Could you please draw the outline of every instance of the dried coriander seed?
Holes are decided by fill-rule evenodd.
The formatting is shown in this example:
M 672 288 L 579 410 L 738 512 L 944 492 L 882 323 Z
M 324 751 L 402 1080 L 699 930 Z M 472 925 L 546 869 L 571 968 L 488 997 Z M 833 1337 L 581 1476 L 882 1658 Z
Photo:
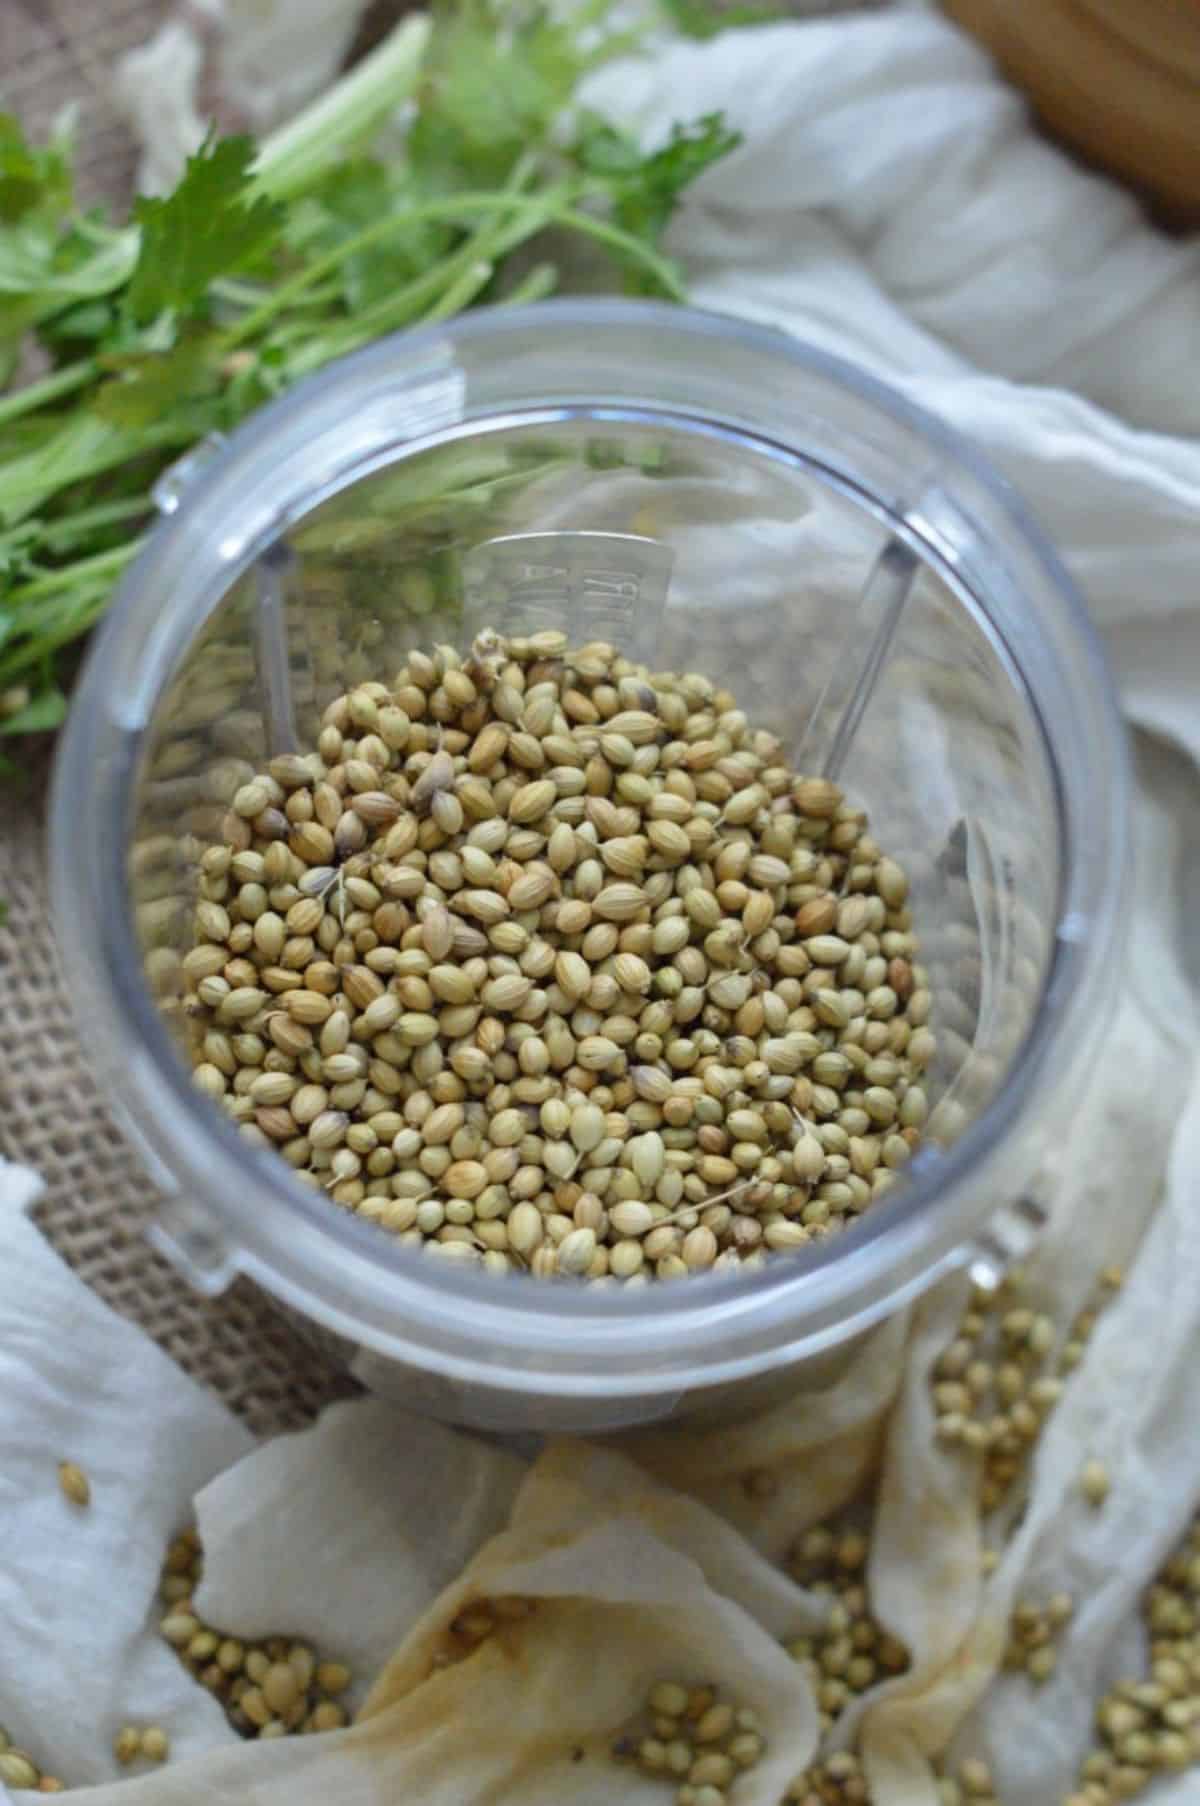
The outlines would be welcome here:
M 141 1732 L 135 1726 L 127 1725 L 119 1730 L 114 1739 L 113 1752 L 116 1760 L 125 1767 L 135 1761 L 141 1752 L 142 1744 Z
M 1122 1283 L 1118 1269 L 1108 1268 L 1099 1276 L 1090 1303 L 1069 1326 L 1064 1340 L 1050 1317 L 1035 1310 L 1028 1301 L 1029 1285 L 1023 1269 L 1014 1267 L 995 1291 L 974 1290 L 954 1341 L 943 1352 L 932 1373 L 936 1436 L 946 1448 L 959 1448 L 977 1456 L 982 1509 L 989 1514 L 1027 1474 L 1029 1458 L 1046 1421 L 1059 1402 L 1068 1377 L 1081 1358 L 1099 1313 Z
M 66 1498 L 79 1507 L 87 1507 L 91 1502 L 91 1488 L 87 1475 L 76 1463 L 65 1460 L 59 1463 L 58 1468 L 59 1485 Z
M 1141 1610 L 1150 1664 L 1145 1677 L 1122 1680 L 1100 1702 L 1095 1716 L 1098 1742 L 1079 1768 L 1078 1791 L 1071 1796 L 1069 1806 L 1107 1806 L 1140 1793 L 1160 1774 L 1191 1766 L 1200 1761 L 1200 1701 L 1195 1678 L 1200 1666 L 1197 1626 L 1200 1622 L 1200 1513 L 1143 1595 Z
M 571 650 L 564 637 L 485 635 L 462 657 L 446 645 L 413 654 L 391 684 L 363 683 L 328 706 L 314 752 L 239 771 L 226 844 L 203 856 L 194 947 L 181 964 L 197 1085 L 258 1145 L 274 1146 L 301 1179 L 344 1208 L 436 1256 L 487 1271 L 627 1284 L 747 1266 L 838 1234 L 888 1188 L 919 1142 L 928 1111 L 922 1076 L 933 1054 L 927 974 L 917 960 L 904 873 L 869 837 L 866 819 L 831 782 L 790 772 L 777 738 L 752 726 L 729 692 L 695 674 L 651 673 L 600 641 Z
M 1089 1459 L 1080 1471 L 1079 1482 L 1080 1490 L 1088 1504 L 1094 1508 L 1099 1508 L 1106 1500 L 1112 1484 L 1107 1468 L 1099 1460 Z
M 754 1711 L 723 1698 L 714 1685 L 689 1685 L 675 1678 L 657 1682 L 648 1692 L 641 1715 L 612 1742 L 611 1753 L 617 1762 L 632 1762 L 643 1774 L 676 1783 L 675 1806 L 727 1806 L 729 1788 L 740 1773 L 752 1769 L 761 1761 L 767 1747 Z
M 150 1726 L 141 1733 L 141 1755 L 154 1762 L 165 1762 L 169 1754 L 169 1740 L 165 1731 L 157 1726 Z
M 308 1645 L 280 1635 L 246 1643 L 205 1626 L 192 1609 L 192 1596 L 203 1575 L 203 1553 L 195 1530 L 185 1530 L 168 1547 L 160 1579 L 160 1596 L 166 1609 L 158 1629 L 191 1673 L 221 1702 L 232 1727 L 245 1737 L 274 1737 L 336 1728 L 346 1722 L 346 1712 L 338 1697 L 351 1686 L 351 1671 L 342 1663 L 320 1659 Z M 140 1734 L 140 1752 L 152 1760 L 165 1760 L 168 1753 L 166 1734 L 153 1727 Z
M 0 1781 L 15 1790 L 37 1788 L 40 1778 L 36 1765 L 23 1751 L 9 1749 L 0 1754 Z

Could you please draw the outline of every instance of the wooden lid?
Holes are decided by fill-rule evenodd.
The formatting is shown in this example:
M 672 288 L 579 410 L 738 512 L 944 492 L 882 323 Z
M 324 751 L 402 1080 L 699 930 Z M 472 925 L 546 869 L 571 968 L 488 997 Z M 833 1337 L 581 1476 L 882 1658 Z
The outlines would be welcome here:
M 989 46 L 1006 74 L 1027 92 L 1043 122 L 1075 149 L 1140 190 L 1166 217 L 1180 224 L 1200 221 L 1200 0 L 944 0 L 945 11 Z

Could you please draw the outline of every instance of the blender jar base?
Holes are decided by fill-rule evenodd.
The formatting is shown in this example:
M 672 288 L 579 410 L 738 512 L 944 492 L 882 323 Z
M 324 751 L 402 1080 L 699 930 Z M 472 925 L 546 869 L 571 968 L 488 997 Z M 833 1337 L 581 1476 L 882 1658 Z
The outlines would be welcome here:
M 88 1040 L 112 1052 L 100 1074 L 172 1192 L 186 1199 L 159 1232 L 211 1291 L 238 1269 L 363 1353 L 357 1369 L 415 1408 L 488 1427 L 609 1428 L 668 1415 L 756 1408 L 840 1360 L 864 1328 L 955 1264 L 976 1257 L 981 1275 L 1003 1262 L 987 1242 L 997 1199 L 1019 1197 L 1063 1120 L 1064 1102 L 1102 1027 L 1120 940 L 1125 776 L 1122 734 L 1102 656 L 1071 584 L 1020 503 L 964 443 L 869 376 L 779 334 L 684 309 L 581 300 L 483 313 L 380 343 L 315 377 L 184 469 L 96 641 L 61 745 L 52 816 L 54 900 L 59 939 Z M 578 640 L 604 621 L 628 651 L 659 669 L 704 671 L 732 690 L 743 710 L 866 806 L 881 844 L 909 869 L 913 915 L 935 998 L 941 1138 L 913 1160 L 908 1178 L 845 1233 L 740 1280 L 690 1279 L 653 1303 L 616 1289 L 600 1297 L 432 1268 L 302 1187 L 278 1158 L 251 1148 L 193 1084 L 169 1025 L 171 975 L 192 931 L 198 847 L 223 808 L 231 769 L 253 771 L 279 747 L 309 746 L 328 699 L 436 640 L 458 644 L 494 611 L 507 628 L 555 624 Z M 624 559 L 576 557 L 580 547 L 621 543 Z

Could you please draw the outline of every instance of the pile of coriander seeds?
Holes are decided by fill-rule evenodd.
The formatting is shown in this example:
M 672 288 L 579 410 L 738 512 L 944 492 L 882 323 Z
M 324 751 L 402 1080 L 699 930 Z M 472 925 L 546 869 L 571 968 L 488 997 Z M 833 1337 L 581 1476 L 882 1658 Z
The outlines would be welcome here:
M 245 1737 L 267 1739 L 341 1729 L 349 1720 L 341 1699 L 353 1680 L 350 1669 L 343 1663 L 322 1658 L 305 1643 L 278 1634 L 250 1640 L 232 1637 L 200 1620 L 193 1600 L 203 1575 L 203 1551 L 197 1531 L 189 1527 L 170 1542 L 160 1578 L 160 1596 L 165 1610 L 158 1629 L 192 1675 L 223 1705 L 230 1725 Z M 154 1757 L 163 1733 L 152 1742 L 153 1732 L 127 1727 L 119 1736 L 115 1752 L 123 1763 L 141 1754 L 160 1760 L 167 1753 L 163 1740 L 162 1756 Z
M 656 1682 L 647 1693 L 642 1725 L 616 1739 L 611 1752 L 617 1762 L 633 1761 L 644 1775 L 669 1781 L 674 1787 L 675 1806 L 728 1806 L 729 1790 L 742 1772 L 753 1769 L 762 1760 L 766 1746 L 757 1712 L 724 1698 L 713 1685 L 690 1686 L 674 1679 Z
M 270 1147 L 333 1202 L 431 1255 L 500 1271 L 637 1283 L 762 1262 L 838 1232 L 893 1183 L 918 1142 L 928 1109 L 921 1078 L 935 1051 L 926 974 L 917 959 L 904 871 L 870 837 L 866 817 L 830 782 L 793 773 L 776 736 L 754 728 L 732 694 L 699 674 L 652 673 L 599 642 L 572 650 L 558 631 L 507 639 L 486 631 L 461 655 L 448 645 L 411 653 L 392 683 L 364 683 L 328 706 L 313 753 L 278 756 L 234 794 L 220 843 L 203 853 L 194 945 L 182 961 L 197 1083 L 257 1144 Z

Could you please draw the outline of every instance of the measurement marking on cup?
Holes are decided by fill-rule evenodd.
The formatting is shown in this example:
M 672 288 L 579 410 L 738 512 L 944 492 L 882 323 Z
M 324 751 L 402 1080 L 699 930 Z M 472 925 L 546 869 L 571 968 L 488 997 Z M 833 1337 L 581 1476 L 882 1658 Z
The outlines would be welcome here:
M 635 603 L 641 598 L 641 586 L 636 574 L 615 569 L 584 572 L 583 580 L 585 601 L 592 592 L 598 597 L 606 596 Z
M 254 651 L 267 745 L 272 755 L 298 751 L 299 743 L 294 716 L 288 646 L 286 594 L 295 559 L 288 546 L 280 540 L 259 561 L 255 575 Z
M 599 569 L 574 572 L 567 565 L 542 565 L 529 563 L 518 565 L 513 573 L 509 595 L 510 604 L 536 606 L 547 603 L 560 604 L 564 596 L 571 595 L 584 609 L 593 610 L 609 605 L 624 610 L 636 606 L 642 598 L 642 586 L 637 574 L 627 569 Z
M 486 625 L 509 633 L 562 624 L 567 613 L 586 636 L 619 641 L 635 657 L 652 660 L 674 559 L 673 551 L 661 542 L 643 536 L 583 530 L 507 535 L 475 547 L 465 563 L 468 622 L 473 632 Z

